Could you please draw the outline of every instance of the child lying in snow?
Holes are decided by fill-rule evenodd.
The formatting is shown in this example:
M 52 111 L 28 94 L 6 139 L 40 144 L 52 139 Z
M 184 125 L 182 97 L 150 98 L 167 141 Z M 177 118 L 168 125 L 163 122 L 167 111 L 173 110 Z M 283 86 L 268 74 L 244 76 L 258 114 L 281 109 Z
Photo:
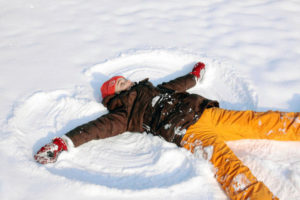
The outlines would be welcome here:
M 70 131 L 60 138 L 54 138 L 52 142 L 41 148 L 34 157 L 36 161 L 42 164 L 55 162 L 61 151 L 66 151 L 71 146 L 78 146 L 94 139 L 101 139 L 114 136 L 127 131 L 138 132 L 146 132 L 163 137 L 167 141 L 176 143 L 179 147 L 183 147 L 195 154 L 201 154 L 213 164 L 216 170 L 215 176 L 217 180 L 231 199 L 277 199 L 264 184 L 256 179 L 251 172 L 234 154 L 223 141 L 243 139 L 269 139 L 286 141 L 291 140 L 300 140 L 299 124 L 300 120 L 299 113 L 240 111 L 232 111 L 219 108 L 219 103 L 195 94 L 190 94 L 185 91 L 194 86 L 203 77 L 205 70 L 205 64 L 198 62 L 194 67 L 191 73 L 155 87 L 146 79 L 135 84 L 121 76 L 116 76 L 105 82 L 101 88 L 104 106 L 108 109 L 109 113 Z

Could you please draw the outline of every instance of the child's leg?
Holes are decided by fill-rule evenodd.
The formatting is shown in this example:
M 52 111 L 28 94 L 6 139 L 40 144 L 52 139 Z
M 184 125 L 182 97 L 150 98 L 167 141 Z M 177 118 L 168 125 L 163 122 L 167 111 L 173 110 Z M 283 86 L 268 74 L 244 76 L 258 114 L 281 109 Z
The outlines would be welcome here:
M 250 199 L 262 199 L 266 200 L 273 199 L 278 199 L 277 197 L 273 196 L 272 192 L 261 182 L 259 182 L 251 172 L 234 154 L 230 149 L 217 135 L 205 120 L 201 120 L 203 118 L 201 117 L 196 124 L 189 127 L 181 143 L 183 147 L 189 150 L 196 155 L 199 154 L 203 155 L 203 157 L 207 159 L 214 165 L 215 169 L 215 175 L 217 180 L 221 185 L 224 190 L 230 198 L 235 200 Z
M 235 111 L 227 110 L 219 108 L 211 108 L 205 110 L 201 118 L 206 118 L 213 128 L 223 140 L 227 141 L 231 140 L 246 139 L 268 139 L 286 141 L 300 141 L 300 113 L 271 111 L 265 112 L 243 111 Z

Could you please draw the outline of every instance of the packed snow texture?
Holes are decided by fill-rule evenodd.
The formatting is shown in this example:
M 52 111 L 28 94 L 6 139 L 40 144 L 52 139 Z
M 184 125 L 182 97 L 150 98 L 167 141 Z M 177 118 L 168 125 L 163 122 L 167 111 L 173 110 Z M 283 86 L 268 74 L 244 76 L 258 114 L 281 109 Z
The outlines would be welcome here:
M 64 135 L 68 131 L 108 112 L 101 103 L 100 86 L 108 78 L 115 75 L 122 75 L 134 81 L 138 81 L 148 77 L 154 85 L 167 81 L 190 72 L 196 61 L 203 61 L 207 67 L 204 79 L 188 91 L 219 101 L 222 108 L 231 109 L 251 109 L 262 111 L 269 109 L 300 112 L 300 27 L 300 1 L 258 0 L 236 1 L 232 0 L 192 1 L 144 1 L 140 0 L 126 1 L 84 1 L 80 0 L 66 1 L 17 1 L 1 1 L 0 3 L 0 64 L 1 68 L 0 91 L 0 123 L 2 128 L 0 134 L 0 199 L 156 199 L 197 199 L 222 200 L 227 198 L 215 179 L 212 165 L 206 160 L 211 157 L 213 148 L 200 149 L 204 156 L 195 156 L 185 150 L 152 135 L 127 132 L 112 138 L 90 142 L 61 154 L 56 163 L 47 165 L 40 165 L 33 160 L 33 156 L 39 148 L 55 137 Z M 300 142 L 286 142 L 259 140 L 243 140 L 226 143 L 251 170 L 256 177 L 267 185 L 273 193 L 282 199 L 300 199 Z M 160 99 L 154 98 L 152 106 Z M 238 182 L 237 188 L 244 187 Z

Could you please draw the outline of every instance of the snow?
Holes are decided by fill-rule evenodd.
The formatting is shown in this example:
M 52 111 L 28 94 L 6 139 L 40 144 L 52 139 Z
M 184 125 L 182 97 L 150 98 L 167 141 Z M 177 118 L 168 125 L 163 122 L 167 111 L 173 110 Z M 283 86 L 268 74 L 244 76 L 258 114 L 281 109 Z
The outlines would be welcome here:
M 173 124 L 166 124 L 164 127 L 165 130 L 169 129 L 172 125 Z
M 250 180 L 247 180 L 249 179 L 245 176 L 246 175 L 241 173 L 241 174 L 236 175 L 233 179 L 231 185 L 232 183 L 232 187 L 233 187 L 235 192 L 238 192 L 243 190 L 249 186 L 249 184 L 251 184 Z
M 206 159 L 194 156 L 185 150 L 151 135 L 127 132 L 115 137 L 88 143 L 61 154 L 57 163 L 43 166 L 34 162 L 33 155 L 43 145 L 49 142 L 53 137 L 60 136 L 79 125 L 108 112 L 101 103 L 100 85 L 110 77 L 116 75 L 122 75 L 134 81 L 138 81 L 148 77 L 155 85 L 188 73 L 197 61 L 205 62 L 207 67 L 203 80 L 188 91 L 210 98 L 218 100 L 223 108 L 238 109 L 300 111 L 300 25 L 300 2 L 291 0 L 249 0 L 243 1 L 225 0 L 199 1 L 195 0 L 149 1 L 136 0 L 128 1 L 92 1 L 74 0 L 70 1 L 2 0 L 0 4 L 0 68 L 0 126 L 0 199 L 174 199 L 227 199 L 226 195 L 219 186 L 214 177 L 213 168 Z M 282 199 L 300 199 L 300 142 L 284 142 L 260 140 L 243 140 L 227 143 L 236 154 L 251 170 L 256 177 L 267 185 L 273 193 Z
M 152 107 L 154 107 L 159 99 L 160 99 L 160 96 L 155 96 L 152 100 Z
M 181 135 L 181 136 L 185 135 L 186 131 L 186 129 L 182 129 L 182 127 L 174 127 L 174 131 L 175 135 Z
M 203 148 L 203 149 L 206 154 L 206 158 L 207 160 L 211 160 L 213 152 L 213 146 L 207 146 Z

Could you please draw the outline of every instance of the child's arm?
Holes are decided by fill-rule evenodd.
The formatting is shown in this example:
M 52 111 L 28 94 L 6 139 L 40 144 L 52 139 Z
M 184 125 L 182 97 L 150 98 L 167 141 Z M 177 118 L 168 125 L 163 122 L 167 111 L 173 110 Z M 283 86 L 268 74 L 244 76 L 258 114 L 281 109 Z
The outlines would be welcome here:
M 124 110 L 118 110 L 120 111 L 115 111 L 102 116 L 94 120 L 80 126 L 70 131 L 62 137 L 55 138 L 49 143 L 45 145 L 34 155 L 34 159 L 38 162 L 42 164 L 52 163 L 56 162 L 59 155 L 62 151 L 66 151 L 70 149 L 70 146 L 74 146 L 76 147 L 89 141 L 96 139 L 102 139 L 120 134 L 127 130 L 127 112 Z
M 191 73 L 188 73 L 188 74 L 177 78 L 168 82 L 165 82 L 157 86 L 157 87 L 161 88 L 165 88 L 176 91 L 177 92 L 184 92 L 189 89 L 195 86 L 197 82 L 197 80 L 201 80 L 203 77 L 205 70 L 205 64 L 200 62 L 198 62 L 194 67 Z
M 100 117 L 94 120 L 80 126 L 70 131 L 66 134 L 67 137 L 71 139 L 75 147 L 95 139 L 102 139 L 110 137 L 115 136 L 124 132 L 127 130 L 127 121 L 128 123 L 127 112 L 124 110 L 120 110 L 118 111 L 114 111 Z

